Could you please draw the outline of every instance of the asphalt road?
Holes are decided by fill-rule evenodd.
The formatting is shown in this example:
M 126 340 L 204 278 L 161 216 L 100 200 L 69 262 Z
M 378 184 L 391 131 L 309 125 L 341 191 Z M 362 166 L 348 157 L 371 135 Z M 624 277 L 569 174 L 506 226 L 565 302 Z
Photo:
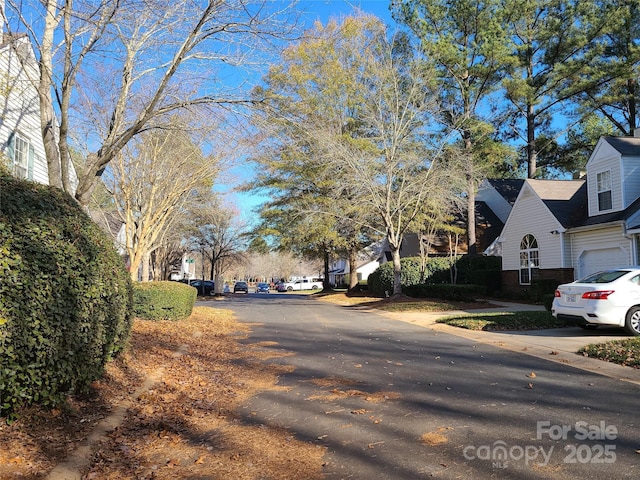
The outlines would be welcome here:
M 246 422 L 284 427 L 298 438 L 327 447 L 326 479 L 394 479 L 607 479 L 640 478 L 640 433 L 636 411 L 640 389 L 639 385 L 464 337 L 395 320 L 351 307 L 337 306 L 297 294 L 236 295 L 215 305 L 233 310 L 240 321 L 253 324 L 247 343 L 264 342 L 262 348 L 273 354 L 270 362 L 293 366 L 292 372 L 280 377 L 279 389 L 265 392 L 247 401 L 240 413 Z

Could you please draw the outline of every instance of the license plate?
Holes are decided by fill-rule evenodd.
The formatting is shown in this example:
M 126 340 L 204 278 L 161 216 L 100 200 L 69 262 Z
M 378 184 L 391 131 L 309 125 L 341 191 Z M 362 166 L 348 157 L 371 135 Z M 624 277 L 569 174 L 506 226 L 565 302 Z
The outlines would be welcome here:
M 570 294 L 566 295 L 566 302 L 569 303 L 575 303 L 576 301 L 576 295 L 574 294 Z

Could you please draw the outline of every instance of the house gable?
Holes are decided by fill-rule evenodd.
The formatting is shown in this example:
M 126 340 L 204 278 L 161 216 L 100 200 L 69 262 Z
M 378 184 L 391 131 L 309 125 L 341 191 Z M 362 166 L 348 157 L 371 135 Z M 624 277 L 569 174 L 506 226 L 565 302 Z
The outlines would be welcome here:
M 533 235 L 541 249 L 548 246 L 554 236 L 551 232 L 559 230 L 562 226 L 549 210 L 531 185 L 531 180 L 527 180 L 523 186 L 502 232 L 501 239 L 504 270 L 518 270 L 520 266 L 520 248 L 522 240 L 528 235 Z M 544 258 L 546 263 L 560 262 L 560 254 L 559 249 L 554 256 Z
M 588 215 L 592 217 L 620 212 L 628 208 L 640 195 L 640 138 L 632 137 L 601 137 L 587 163 Z
M 518 277 L 523 288 L 526 284 L 521 278 L 552 278 L 559 282 L 568 281 L 601 269 L 637 263 L 640 249 L 640 138 L 630 137 L 601 137 L 586 165 L 587 174 L 585 180 L 528 180 L 516 202 L 501 234 L 503 261 L 503 286 L 508 289 L 517 284 Z M 523 237 L 528 240 L 528 244 L 535 243 L 536 252 L 533 256 L 524 247 Z M 529 267 L 536 262 L 536 273 Z M 536 241 L 531 242 L 527 234 Z
M 524 271 L 525 275 L 515 275 L 514 279 L 520 277 L 520 284 L 527 285 L 535 276 L 531 270 L 556 270 L 566 268 L 570 260 L 566 247 L 564 233 L 567 229 L 581 222 L 584 217 L 586 198 L 585 180 L 543 180 L 527 179 L 524 184 L 510 214 L 500 237 L 503 270 L 517 272 Z M 535 243 L 536 253 L 532 258 L 530 250 L 531 240 Z M 523 249 L 523 244 L 529 244 L 527 248 Z

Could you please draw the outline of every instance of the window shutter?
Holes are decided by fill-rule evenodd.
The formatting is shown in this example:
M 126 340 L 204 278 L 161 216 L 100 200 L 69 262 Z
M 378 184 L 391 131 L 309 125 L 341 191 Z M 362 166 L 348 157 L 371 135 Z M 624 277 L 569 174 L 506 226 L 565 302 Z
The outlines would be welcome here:
M 34 166 L 34 160 L 35 154 L 33 145 L 30 142 L 29 146 L 28 157 L 28 162 L 27 179 L 29 180 L 33 180 Z
M 11 173 L 13 174 L 14 172 L 15 145 L 15 134 L 13 131 L 9 136 L 8 140 L 7 141 L 7 156 L 9 159 L 9 168 Z

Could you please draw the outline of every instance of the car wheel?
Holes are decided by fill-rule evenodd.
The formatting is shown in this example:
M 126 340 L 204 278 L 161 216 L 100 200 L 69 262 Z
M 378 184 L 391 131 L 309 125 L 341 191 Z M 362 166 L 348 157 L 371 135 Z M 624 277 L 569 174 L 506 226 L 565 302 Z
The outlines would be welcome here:
M 311 290 L 317 290 L 318 289 L 317 285 L 313 285 L 311 288 L 313 289 Z
M 292 291 L 293 289 L 293 287 L 289 286 L 288 288 L 287 286 L 287 291 Z
M 625 331 L 631 335 L 637 336 L 640 335 L 640 307 L 634 305 L 627 313 L 625 321 Z

